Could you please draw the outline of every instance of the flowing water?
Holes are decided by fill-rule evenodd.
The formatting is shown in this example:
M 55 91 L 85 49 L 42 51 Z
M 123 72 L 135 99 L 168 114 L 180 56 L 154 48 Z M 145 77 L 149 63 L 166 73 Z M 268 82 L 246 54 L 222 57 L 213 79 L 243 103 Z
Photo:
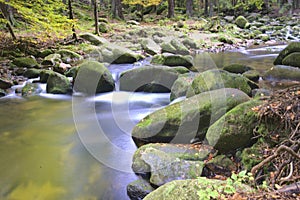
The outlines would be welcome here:
M 138 121 L 148 114 L 170 103 L 168 94 L 152 94 L 115 91 L 99 95 L 92 98 L 86 98 L 78 96 L 54 95 L 43 93 L 39 96 L 24 99 L 13 95 L 0 99 L 1 124 L 0 129 L 0 199 L 10 199 L 14 200 L 33 199 L 50 200 L 55 199 L 128 199 L 126 192 L 126 185 L 138 178 L 131 170 L 132 153 L 137 149 L 130 136 L 131 130 Z M 222 66 L 232 63 L 245 63 L 261 71 L 270 68 L 277 52 L 284 47 L 274 47 L 213 54 L 196 55 L 195 60 L 202 69 Z M 109 67 L 116 79 L 121 71 L 138 66 L 128 65 L 115 65 Z

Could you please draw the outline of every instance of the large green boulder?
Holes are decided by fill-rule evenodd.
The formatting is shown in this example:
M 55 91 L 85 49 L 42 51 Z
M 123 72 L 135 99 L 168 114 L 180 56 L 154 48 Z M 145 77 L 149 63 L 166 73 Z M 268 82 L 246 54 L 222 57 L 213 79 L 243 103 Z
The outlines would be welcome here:
M 296 81 L 300 81 L 300 69 L 298 68 L 282 65 L 277 65 L 273 67 L 264 74 L 263 79 L 272 81 L 289 80 Z
M 134 181 L 127 185 L 127 193 L 131 200 L 139 200 L 143 199 L 146 195 L 155 190 L 154 187 L 146 180 L 141 178 L 135 181 Z
M 174 39 L 169 42 L 165 42 L 162 44 L 161 45 L 162 52 L 177 54 L 184 55 L 189 55 L 190 52 L 189 51 L 187 48 L 182 42 L 178 41 L 178 39 Z
M 274 65 L 280 65 L 284 64 L 282 62 L 285 57 L 292 53 L 296 52 L 300 52 L 300 42 L 291 42 L 286 48 L 281 51 L 277 57 L 274 62 Z
M 84 39 L 94 45 L 102 45 L 108 43 L 108 41 L 104 38 L 98 36 L 91 33 L 83 33 L 79 35 L 81 36 L 80 37 Z
M 162 109 L 158 110 L 142 119 L 133 129 L 132 134 L 133 139 L 138 146 L 142 145 L 146 143 L 161 142 L 186 143 L 190 143 L 190 140 L 196 138 L 203 139 L 209 126 L 216 121 L 229 110 L 241 103 L 250 99 L 244 92 L 236 89 L 224 88 L 221 89 L 205 92 L 182 101 L 170 105 Z
M 74 78 L 74 84 L 73 88 L 76 92 L 80 92 L 88 94 L 92 94 L 105 92 L 109 92 L 114 90 L 115 84 L 112 75 L 108 69 L 104 66 L 104 64 L 94 61 L 87 61 L 78 66 L 78 70 L 75 77 Z
M 141 41 L 142 49 L 147 53 L 151 55 L 155 55 L 161 53 L 161 47 L 155 42 L 151 39 L 149 38 L 145 38 L 147 39 L 144 39 Z
M 282 64 L 285 65 L 296 67 L 300 68 L 300 51 L 298 52 L 292 53 L 288 55 L 283 59 Z
M 136 150 L 133 157 L 132 168 L 135 173 L 141 174 L 145 174 L 151 172 L 151 166 L 146 162 L 142 156 L 144 155 L 146 150 L 150 148 L 150 149 L 154 149 L 162 153 L 166 154 L 174 159 L 187 160 L 199 161 L 203 161 L 207 158 L 209 154 L 213 154 L 217 152 L 210 146 L 206 145 L 183 144 L 158 143 L 151 143 L 142 146 Z
M 204 177 L 200 177 L 196 179 L 180 180 L 176 180 L 168 183 L 160 187 L 146 196 L 143 200 L 178 200 L 201 200 L 206 198 L 209 199 L 211 198 L 207 196 L 210 195 L 208 188 L 210 188 L 210 191 L 216 191 L 220 194 L 226 194 L 224 190 L 225 190 L 227 183 L 226 181 L 214 179 L 209 179 Z M 236 192 L 249 192 L 253 191 L 250 187 L 239 182 L 235 182 L 237 183 L 233 183 L 233 187 L 235 188 Z
M 41 70 L 39 75 L 40 77 L 40 82 L 43 83 L 47 83 L 48 78 L 50 75 L 51 74 L 55 73 L 51 70 Z
M 210 145 L 214 146 L 220 153 L 226 153 L 235 151 L 240 148 L 244 148 L 254 143 L 253 136 L 253 131 L 257 124 L 259 120 L 256 112 L 251 109 L 263 102 L 256 100 L 252 100 L 247 102 L 246 102 L 237 106 L 228 112 L 222 117 L 210 126 L 206 134 L 206 139 Z
M 36 69 L 32 68 L 27 70 L 23 73 L 23 76 L 30 79 L 33 78 L 38 78 L 40 74 L 41 70 L 40 69 Z
M 166 66 L 156 66 L 152 65 L 148 66 L 149 65 L 137 68 L 136 68 L 123 72 L 120 77 L 120 90 L 127 91 L 133 91 L 140 92 L 138 91 L 158 93 L 169 92 L 170 92 L 170 88 L 171 88 L 175 80 L 178 78 L 179 74 L 176 70 L 170 67 Z
M 61 57 L 63 61 L 68 63 L 72 61 L 76 61 L 84 59 L 83 58 L 83 57 L 77 53 L 70 50 L 64 49 L 62 49 L 56 52 L 56 53 L 61 55 Z
M 230 73 L 226 71 L 213 69 L 214 70 L 209 70 L 199 74 L 199 75 L 195 77 L 190 87 L 187 92 L 187 97 L 190 97 L 196 94 L 199 94 L 203 92 L 222 88 L 235 88 L 239 89 L 249 95 L 251 94 L 251 88 L 248 83 L 248 79 L 239 74 Z
M 157 64 L 171 66 L 183 66 L 193 71 L 195 71 L 195 68 L 193 68 L 193 60 L 192 56 L 186 55 L 184 56 L 176 54 L 162 53 L 164 54 L 154 56 L 151 61 L 152 64 Z
M 13 64 L 18 67 L 23 68 L 23 67 L 30 68 L 38 67 L 39 65 L 35 59 L 30 57 L 22 57 L 18 58 L 15 58 L 12 63 Z
M 44 65 L 53 66 L 57 63 L 61 62 L 61 55 L 56 53 L 52 54 L 50 54 L 46 56 L 43 60 L 41 64 Z
M 47 81 L 46 89 L 47 93 L 58 94 L 66 94 L 70 92 L 71 88 L 71 84 L 68 78 L 63 75 L 62 75 L 58 73 L 54 72 L 50 74 Z
M 192 82 L 194 78 L 194 75 L 188 74 L 183 74 L 179 76 L 174 83 L 171 88 L 170 101 L 172 101 L 180 97 L 186 96 L 186 93 L 188 89 L 191 85 Z
M 248 25 L 248 21 L 245 17 L 241 16 L 238 16 L 235 21 L 235 23 L 238 27 L 243 29 L 246 28 L 247 23 Z
M 112 63 L 116 64 L 120 64 L 133 63 L 141 59 L 142 58 L 141 56 L 126 48 L 120 47 L 116 47 L 112 49 L 113 59 Z M 105 61 L 105 59 L 103 60 L 106 62 L 111 62 L 109 61 Z

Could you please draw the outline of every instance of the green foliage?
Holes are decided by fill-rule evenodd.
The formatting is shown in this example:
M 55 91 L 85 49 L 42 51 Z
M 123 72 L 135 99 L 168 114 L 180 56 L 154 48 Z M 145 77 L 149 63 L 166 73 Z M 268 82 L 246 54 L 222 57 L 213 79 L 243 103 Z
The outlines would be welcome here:
M 247 183 L 247 184 L 251 183 L 255 180 L 254 179 L 251 173 L 247 173 L 246 169 L 242 171 L 238 174 L 233 173 L 231 177 L 227 178 L 225 184 L 216 184 L 212 185 L 210 181 L 203 181 L 201 178 L 201 184 L 205 187 L 203 187 L 199 190 L 197 192 L 199 199 L 200 200 L 220 199 L 218 198 L 224 199 L 225 197 L 224 193 L 225 194 L 231 195 L 237 192 L 237 188 L 239 188 L 243 187 L 243 184 Z M 208 180 L 210 179 L 205 179 Z
M 7 0 L 0 0 L 1 3 L 4 3 L 13 7 L 26 23 L 30 25 L 31 33 L 33 33 L 40 38 L 47 36 L 48 37 L 62 37 L 71 32 L 71 27 L 75 22 L 74 20 L 70 20 L 65 16 L 63 15 L 63 11 L 66 10 L 66 5 L 60 0 L 37 0 L 33 1 L 15 0 L 5 1 Z M 0 23 L 4 22 L 2 19 Z
M 137 5 L 141 5 L 145 7 L 146 7 L 154 5 L 158 5 L 161 1 L 162 0 L 123 0 L 122 2 L 125 4 L 135 5 L 139 4 Z
M 249 10 L 251 8 L 253 8 L 253 6 L 260 10 L 262 9 L 262 4 L 263 6 L 264 2 L 263 0 L 250 0 L 248 1 L 238 0 L 238 2 L 235 6 L 234 9 L 239 9 L 244 8 L 242 9 Z

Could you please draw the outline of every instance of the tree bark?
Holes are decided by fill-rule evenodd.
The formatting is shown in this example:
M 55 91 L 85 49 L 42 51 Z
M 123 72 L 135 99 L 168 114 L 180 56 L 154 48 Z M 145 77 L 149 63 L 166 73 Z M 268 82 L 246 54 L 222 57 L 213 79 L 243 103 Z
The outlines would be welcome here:
M 100 35 L 99 30 L 99 24 L 98 20 L 99 22 L 98 17 L 99 19 L 98 14 L 98 1 L 96 0 L 94 0 L 93 4 L 94 12 L 95 29 L 95 33 L 98 35 Z
M 186 0 L 186 13 L 188 17 L 191 17 L 193 14 L 193 0 Z
M 206 0 L 204 2 L 205 6 L 204 4 L 204 15 L 207 16 L 208 16 L 208 6 L 209 2 L 210 1 Z
M 168 0 L 168 18 L 173 18 L 175 16 L 174 11 L 175 3 L 174 5 L 174 0 Z
M 9 6 L 3 3 L 0 3 L 0 8 L 1 14 L 3 17 L 3 18 L 7 20 L 6 26 L 13 39 L 13 40 L 17 40 L 17 38 L 14 32 L 11 24 L 10 16 L 11 12 L 10 14 L 8 10 L 7 10 Z
M 72 0 L 68 0 L 68 4 L 69 14 L 69 19 L 73 20 L 74 18 L 72 6 Z M 76 33 L 75 27 L 73 23 L 72 28 L 73 35 L 72 33 L 72 38 L 77 41 L 78 39 Z
M 113 18 L 117 18 L 124 19 L 123 13 L 122 11 L 122 7 L 121 0 L 114 0 L 110 1 L 112 2 L 112 14 Z

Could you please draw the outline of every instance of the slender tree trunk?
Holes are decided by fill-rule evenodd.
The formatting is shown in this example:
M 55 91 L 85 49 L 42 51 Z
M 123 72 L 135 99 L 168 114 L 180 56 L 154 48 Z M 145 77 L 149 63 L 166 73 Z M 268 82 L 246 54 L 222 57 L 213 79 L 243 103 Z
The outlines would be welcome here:
M 93 4 L 94 3 L 93 7 L 94 9 L 94 14 L 95 28 L 95 33 L 98 35 L 100 35 L 99 30 L 99 26 L 98 17 L 99 19 L 98 14 L 98 1 L 96 0 L 94 0 Z
M 123 13 L 122 11 L 122 7 L 121 0 L 113 0 L 111 1 L 112 5 L 112 14 L 113 18 L 117 18 L 124 19 Z
M 209 7 L 209 17 L 212 17 L 214 14 L 214 0 L 210 0 Z
M 205 16 L 208 16 L 208 6 L 209 2 L 210 1 L 206 0 L 204 2 L 205 6 L 204 4 L 204 12 Z
M 68 0 L 69 15 L 69 19 L 73 20 L 74 18 L 72 6 L 72 0 Z M 78 39 L 76 33 L 75 26 L 73 23 L 72 27 L 72 31 L 73 33 L 72 38 L 76 40 L 77 42 Z
M 6 9 L 9 7 L 11 7 L 5 4 L 1 3 L 0 4 L 0 8 L 1 14 L 3 17 L 3 18 L 7 20 L 6 26 L 9 32 L 13 39 L 13 40 L 17 40 L 17 38 L 13 30 L 10 19 L 9 15 L 10 15 L 9 11 Z
M 188 17 L 191 17 L 193 14 L 193 0 L 186 0 L 186 13 Z
M 174 11 L 175 3 L 174 5 L 174 0 L 168 0 L 168 18 L 173 18 L 175 16 Z

